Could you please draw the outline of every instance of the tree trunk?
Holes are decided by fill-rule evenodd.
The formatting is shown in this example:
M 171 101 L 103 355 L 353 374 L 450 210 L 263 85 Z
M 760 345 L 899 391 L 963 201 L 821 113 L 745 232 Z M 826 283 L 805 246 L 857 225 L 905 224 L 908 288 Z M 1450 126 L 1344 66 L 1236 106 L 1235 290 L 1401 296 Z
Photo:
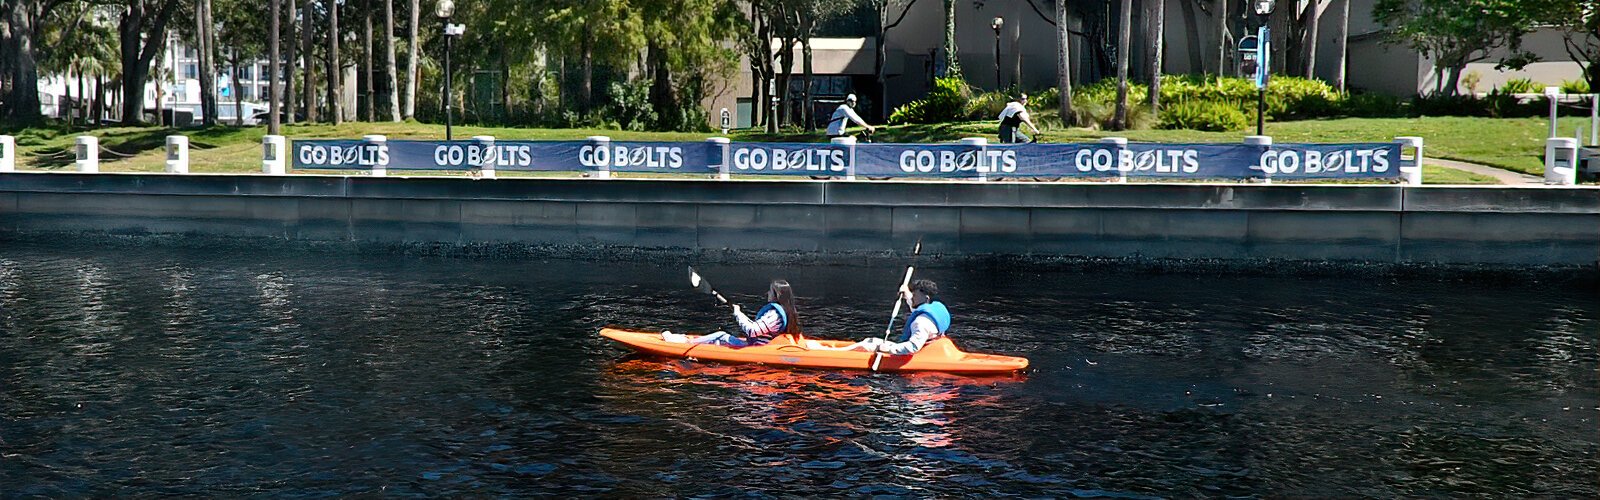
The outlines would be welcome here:
M 1305 48 L 1306 60 L 1305 76 L 1312 79 L 1316 79 L 1316 61 L 1318 42 L 1320 15 L 1320 0 L 1313 0 L 1308 3 L 1309 11 L 1307 15 L 1306 40 Z
M 415 106 L 417 90 L 419 49 L 418 42 L 418 25 L 420 21 L 420 0 L 410 0 L 410 21 L 408 25 L 408 56 L 404 115 L 407 120 L 415 117 Z
M 581 43 L 581 71 L 580 108 L 585 111 L 591 110 L 593 92 L 593 60 L 591 39 L 593 30 L 586 26 L 585 35 Z
M 103 75 L 96 73 L 95 78 L 94 89 L 95 95 L 92 101 L 92 109 L 88 115 L 91 117 L 90 125 L 94 126 L 99 126 L 102 118 L 102 114 L 105 108 L 104 97 Z
M 804 129 L 811 132 L 816 129 L 814 110 L 813 80 L 814 76 L 813 59 L 813 53 L 810 41 L 811 37 L 807 36 L 801 40 L 804 78 L 803 107 L 801 115 L 804 122 Z
M 287 123 L 293 125 L 296 121 L 297 100 L 300 98 L 296 88 L 295 75 L 298 60 L 296 50 L 297 43 L 296 26 L 297 13 L 296 0 L 287 0 L 287 18 L 284 30 L 287 34 L 286 55 L 284 61 L 284 70 L 285 90 L 283 94 L 283 108 L 285 112 Z
M 269 116 L 268 129 L 268 135 L 280 135 L 279 99 L 280 61 L 280 0 L 269 0 L 270 22 L 268 80 L 269 84 L 268 99 L 268 112 Z
M 1335 39 L 1338 62 L 1335 74 L 1335 86 L 1340 93 L 1346 91 L 1349 28 L 1350 6 L 1351 0 L 1335 0 L 1342 4 L 1340 9 L 1338 30 Z
M 1229 0 L 1216 0 L 1218 49 L 1219 55 L 1217 70 L 1217 74 L 1219 77 L 1228 75 L 1230 69 L 1227 64 L 1228 58 L 1228 50 L 1231 42 L 1231 38 L 1228 27 L 1228 10 Z
M 38 71 L 35 57 L 34 40 L 38 26 L 35 25 L 38 6 L 36 0 L 22 0 L 9 3 L 10 35 L 13 53 L 8 55 L 12 56 L 10 94 L 6 101 L 6 119 L 18 125 L 29 125 L 42 122 L 38 94 Z
M 196 5 L 196 26 L 197 74 L 200 90 L 201 121 L 206 126 L 213 126 L 217 124 L 216 81 L 215 77 L 213 27 L 210 16 L 210 0 L 197 0 Z
M 1147 97 L 1152 116 L 1156 116 L 1159 112 L 1160 106 L 1161 78 L 1163 74 L 1164 44 L 1165 21 L 1166 13 L 1164 0 L 1144 0 L 1153 2 L 1154 15 L 1151 22 L 1152 30 L 1150 42 L 1152 46 L 1150 65 L 1150 79 Z
M 1115 130 L 1123 130 L 1127 129 L 1128 103 L 1128 79 L 1130 44 L 1130 36 L 1132 17 L 1132 0 L 1122 0 L 1119 18 L 1118 39 L 1118 61 L 1117 65 L 1118 83 L 1117 99 L 1114 117 L 1110 129 Z
M 1182 0 L 1180 4 L 1184 21 L 1184 30 L 1188 49 L 1187 51 L 1189 74 L 1205 74 L 1204 55 L 1205 48 L 1201 45 L 1200 31 L 1195 2 L 1188 0 Z
M 384 18 L 385 67 L 388 95 L 388 108 L 390 120 L 394 122 L 401 122 L 399 91 L 399 81 L 397 77 L 397 69 L 394 31 L 395 27 L 393 9 L 393 0 L 384 0 Z
M 126 125 L 139 125 L 142 121 L 143 84 L 147 81 L 150 68 L 150 64 L 139 64 L 142 35 L 144 24 L 144 12 L 142 2 L 132 2 L 119 22 L 119 44 L 122 68 L 124 97 L 122 123 Z
M 70 68 L 62 74 L 63 86 L 63 96 L 66 103 L 66 107 L 57 106 L 57 113 L 63 117 L 69 127 L 73 125 L 75 112 L 74 111 L 75 106 L 72 97 L 72 85 L 69 81 L 71 76 Z
M 314 36 L 315 28 L 312 22 L 316 0 L 306 0 L 306 4 L 303 10 L 305 18 L 301 34 L 302 38 L 302 55 L 305 64 L 305 68 L 303 97 L 307 123 L 313 123 L 319 120 L 320 111 L 316 96 L 317 92 L 317 84 L 316 63 L 314 51 Z
M 342 37 L 339 25 L 339 9 L 338 0 L 326 0 L 325 4 L 329 17 L 329 71 L 328 80 L 331 120 L 334 125 L 341 125 L 344 119 L 342 70 L 339 43 Z
M 235 120 L 235 125 L 243 126 L 245 118 L 243 115 L 242 101 L 243 97 L 243 86 L 241 85 L 240 59 L 237 50 L 230 49 L 230 53 L 228 59 L 233 91 L 231 96 L 234 100 Z
M 793 38 L 782 39 L 783 46 L 780 48 L 779 57 L 780 64 L 783 66 L 777 84 L 777 94 L 779 98 L 779 116 L 776 121 L 779 127 L 786 123 L 791 123 L 793 116 L 790 83 L 793 77 L 793 68 L 794 64 L 793 47 L 797 40 Z
M 1068 25 L 1068 6 L 1066 0 L 1056 0 L 1055 13 L 1056 41 L 1058 49 L 1057 60 L 1059 103 L 1059 113 L 1064 126 L 1073 126 L 1075 122 L 1072 105 L 1072 78 L 1070 40 L 1070 33 Z
M 878 14 L 878 28 L 875 40 L 875 77 L 878 89 L 875 109 L 878 122 L 886 122 L 888 117 L 886 63 L 886 38 L 890 2 L 886 0 L 880 6 Z
M 962 71 L 960 67 L 956 37 L 956 8 L 957 0 L 945 0 L 944 35 L 943 43 L 945 72 L 940 76 L 962 78 Z
M 365 105 L 364 121 L 375 122 L 376 97 L 375 86 L 373 30 L 373 17 L 372 0 L 368 0 L 364 6 L 364 23 L 363 28 L 364 50 L 364 65 L 360 79 L 364 81 Z

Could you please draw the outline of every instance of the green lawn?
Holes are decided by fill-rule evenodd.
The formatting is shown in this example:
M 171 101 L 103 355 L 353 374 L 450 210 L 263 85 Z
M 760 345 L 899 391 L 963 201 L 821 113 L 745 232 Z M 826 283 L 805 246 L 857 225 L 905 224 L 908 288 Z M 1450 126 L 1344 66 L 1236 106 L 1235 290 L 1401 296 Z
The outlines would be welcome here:
M 1537 118 L 1505 119 L 1450 117 L 1424 118 L 1311 120 L 1267 124 L 1267 133 L 1280 142 L 1352 142 L 1387 141 L 1397 136 L 1415 135 L 1426 138 L 1426 155 L 1494 166 L 1542 176 L 1541 156 L 1548 122 Z M 70 169 L 73 137 L 86 133 L 100 136 L 102 146 L 116 153 L 102 153 L 102 171 L 158 172 L 164 169 L 164 137 L 175 131 L 153 127 L 80 130 L 42 127 L 9 132 L 17 136 L 20 169 Z M 259 170 L 260 141 L 265 127 L 217 127 L 177 131 L 191 137 L 191 172 L 254 172 Z M 458 140 L 477 135 L 492 135 L 502 139 L 539 140 L 579 139 L 596 134 L 623 140 L 698 141 L 717 134 L 639 132 L 587 129 L 547 129 L 459 126 L 453 131 Z M 441 139 L 444 126 L 414 123 L 353 123 L 286 126 L 283 134 L 291 138 L 356 138 L 368 134 L 381 134 L 396 139 Z M 1081 128 L 1045 130 L 1040 139 L 1047 142 L 1089 141 L 1108 136 L 1123 136 L 1136 141 L 1169 142 L 1236 142 L 1249 133 L 1158 130 L 1141 130 L 1116 133 Z M 875 140 L 882 142 L 940 142 L 972 136 L 993 137 L 997 134 L 992 123 L 963 123 L 882 127 Z M 1423 176 L 1428 183 L 1495 183 L 1492 179 L 1456 170 L 1429 166 Z M 791 133 L 774 135 L 736 130 L 733 140 L 814 142 L 825 140 L 820 134 Z M 1565 118 L 1560 127 L 1567 135 L 1581 125 L 1587 127 L 1587 119 Z

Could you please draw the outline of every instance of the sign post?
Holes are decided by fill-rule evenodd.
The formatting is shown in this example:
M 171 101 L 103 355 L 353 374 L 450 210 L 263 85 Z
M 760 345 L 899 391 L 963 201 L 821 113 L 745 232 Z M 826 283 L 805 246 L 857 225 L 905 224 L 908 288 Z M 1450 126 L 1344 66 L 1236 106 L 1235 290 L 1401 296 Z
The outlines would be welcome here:
M 727 135 L 731 127 L 731 114 L 728 108 L 725 107 L 720 109 L 720 126 L 723 135 Z
M 1254 78 L 1254 82 L 1258 92 L 1257 120 L 1256 135 L 1263 136 L 1265 103 L 1265 96 L 1270 78 L 1270 29 L 1266 26 L 1261 26 L 1258 30 L 1256 49 L 1256 63 Z

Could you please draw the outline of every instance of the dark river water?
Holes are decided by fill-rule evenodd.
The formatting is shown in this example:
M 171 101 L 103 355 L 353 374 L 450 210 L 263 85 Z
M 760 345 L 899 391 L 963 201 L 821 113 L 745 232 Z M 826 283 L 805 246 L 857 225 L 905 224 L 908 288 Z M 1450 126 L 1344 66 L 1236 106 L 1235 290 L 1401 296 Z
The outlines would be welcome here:
M 938 281 L 955 316 L 954 337 L 968 350 L 1024 355 L 1034 366 L 1016 377 L 980 378 L 780 370 L 633 357 L 595 334 L 603 324 L 690 332 L 729 327 L 731 320 L 687 286 L 683 261 L 480 260 L 229 248 L 134 248 L 8 242 L 0 250 L 0 497 L 425 495 L 594 496 L 794 495 L 1191 497 L 1196 496 L 1600 496 L 1600 385 L 1597 380 L 1600 303 L 1593 288 L 1564 283 L 1489 284 L 1422 279 L 1253 277 L 1030 270 L 1021 265 L 935 264 L 919 274 Z M 747 307 L 757 307 L 768 278 L 788 278 L 801 296 L 801 315 L 813 336 L 861 338 L 882 330 L 902 267 L 702 265 L 704 276 Z

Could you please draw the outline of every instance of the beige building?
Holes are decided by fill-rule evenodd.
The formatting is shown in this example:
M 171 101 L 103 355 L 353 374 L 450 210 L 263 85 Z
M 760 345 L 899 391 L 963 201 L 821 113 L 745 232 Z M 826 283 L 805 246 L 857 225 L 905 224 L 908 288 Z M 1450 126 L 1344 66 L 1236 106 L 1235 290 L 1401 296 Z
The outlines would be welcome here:
M 957 51 L 967 81 L 984 90 L 1017 85 L 1024 90 L 1052 87 L 1056 82 L 1056 45 L 1053 12 L 1056 0 L 991 0 L 957 2 Z M 1315 76 L 1332 82 L 1338 74 L 1338 15 L 1348 1 L 1350 12 L 1346 80 L 1349 89 L 1407 96 L 1432 92 L 1437 84 L 1432 61 L 1404 45 L 1386 44 L 1384 29 L 1371 16 L 1374 0 L 1321 0 Z M 925 95 L 936 72 L 942 70 L 943 1 L 923 0 L 916 2 L 901 24 L 887 34 L 885 65 L 888 79 L 882 94 L 889 110 Z M 1216 73 L 1220 64 L 1228 75 L 1236 73 L 1237 59 L 1231 48 L 1246 26 L 1233 22 L 1225 52 L 1212 2 L 1166 0 L 1163 64 L 1165 74 Z M 880 95 L 875 75 L 875 40 L 870 33 L 846 33 L 858 36 L 813 39 L 814 92 L 819 120 L 824 120 L 845 94 L 856 93 L 862 101 L 859 111 L 868 121 L 879 121 L 876 105 Z M 1114 75 L 1116 48 L 1105 43 L 1116 31 L 1118 2 L 1073 2 L 1069 20 L 1073 79 L 1083 85 Z M 1502 53 L 1470 65 L 1463 74 L 1479 73 L 1481 93 L 1515 78 L 1527 78 L 1550 86 L 1581 77 L 1581 67 L 1564 51 L 1560 32 L 1544 28 L 1524 38 L 1524 48 L 1539 56 L 1541 60 L 1520 71 L 1499 71 L 1494 68 Z M 748 127 L 755 110 L 748 60 L 741 60 L 738 80 L 709 102 L 713 122 L 717 122 L 720 109 L 727 108 L 734 127 Z M 1131 75 L 1138 80 L 1147 80 L 1152 46 L 1147 11 L 1133 12 Z M 1310 0 L 1280 0 L 1278 9 L 1308 9 Z M 801 94 L 799 47 L 795 47 L 794 96 Z M 1005 20 L 998 37 L 990 25 L 996 16 Z M 873 19 L 857 20 L 855 26 L 873 26 Z M 1274 66 L 1281 73 L 1284 67 L 1281 56 Z M 782 48 L 774 42 L 774 55 Z

